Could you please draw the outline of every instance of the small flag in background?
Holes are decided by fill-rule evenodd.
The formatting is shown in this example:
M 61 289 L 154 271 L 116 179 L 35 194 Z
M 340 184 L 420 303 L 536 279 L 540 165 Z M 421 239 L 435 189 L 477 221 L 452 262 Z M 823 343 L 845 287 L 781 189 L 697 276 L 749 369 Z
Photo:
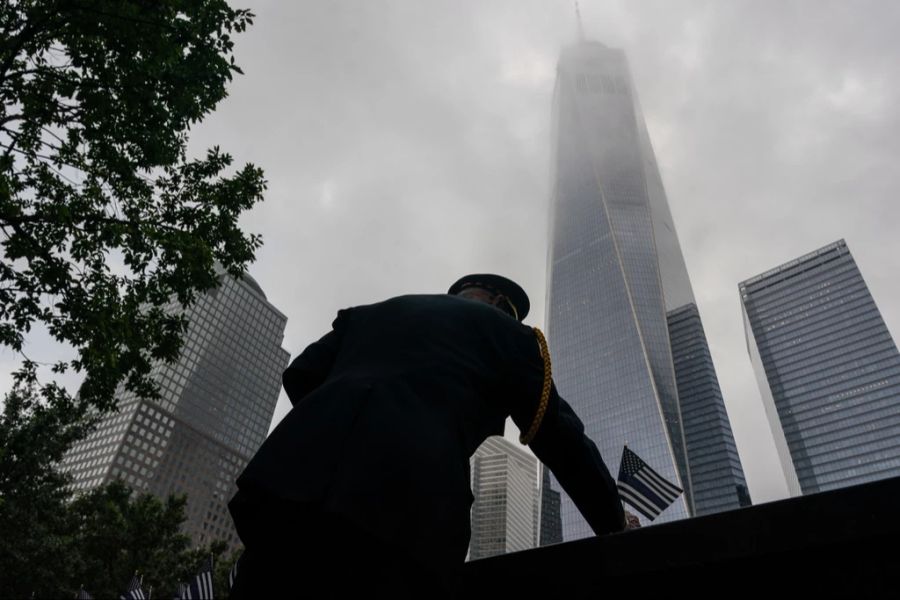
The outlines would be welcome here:
M 652 521 L 664 510 L 674 502 L 683 491 L 663 478 L 626 446 L 623 451 L 617 485 L 620 498 L 629 504 L 646 517 Z
M 83 586 L 80 586 L 79 590 L 75 598 L 77 600 L 93 600 L 93 597 L 85 590 L 84 590 Z
M 132 578 L 125 593 L 120 596 L 120 600 L 147 600 L 141 587 L 142 578 L 135 574 Z
M 183 592 L 182 598 L 186 600 L 213 600 L 214 598 L 212 579 L 213 577 L 213 560 L 211 554 L 186 591 L 186 596 Z
M 174 596 L 174 600 L 182 600 L 190 598 L 189 588 L 188 584 L 179 582 L 178 587 L 176 591 Z

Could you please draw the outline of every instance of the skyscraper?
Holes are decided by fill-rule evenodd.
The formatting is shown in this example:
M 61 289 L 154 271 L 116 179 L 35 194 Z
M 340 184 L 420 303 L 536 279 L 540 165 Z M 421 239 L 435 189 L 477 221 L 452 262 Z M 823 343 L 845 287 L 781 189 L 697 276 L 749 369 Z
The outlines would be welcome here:
M 692 483 L 694 514 L 699 516 L 750 505 L 750 498 L 739 457 L 698 310 L 695 304 L 691 303 L 667 312 L 668 325 Z
M 267 434 L 281 386 L 281 375 L 290 356 L 281 346 L 287 317 L 270 304 L 260 286 L 247 274 L 240 281 L 223 274 L 221 287 L 202 295 L 187 312 L 189 326 L 179 360 L 172 364 L 155 364 L 151 375 L 159 383 L 162 397 L 157 401 L 140 399 L 120 386 L 117 392 L 120 411 L 105 418 L 91 435 L 73 447 L 64 459 L 62 467 L 73 475 L 75 492 L 91 490 L 117 477 L 139 491 L 164 496 L 173 493 L 187 493 L 185 532 L 198 544 L 221 538 L 236 547 L 238 541 L 226 505 L 236 489 L 234 481 Z
M 501 436 L 491 436 L 479 447 L 470 460 L 472 485 L 474 499 L 471 516 L 471 537 L 469 551 L 469 559 L 477 559 L 531 548 L 536 545 L 538 536 L 537 532 L 539 503 L 538 498 L 537 461 L 533 455 Z
M 900 355 L 845 241 L 840 240 L 739 284 L 748 349 L 791 495 L 814 493 L 900 475 Z
M 703 374 L 692 372 L 698 346 L 707 358 L 710 352 L 698 317 L 690 322 L 692 343 L 672 347 L 669 324 L 680 323 L 679 312 L 695 305 L 692 289 L 645 124 L 623 52 L 596 42 L 580 42 L 565 49 L 559 62 L 554 102 L 556 150 L 550 232 L 547 329 L 559 391 L 572 403 L 610 468 L 615 472 L 625 442 L 658 472 L 686 491 L 657 521 L 675 520 L 703 510 L 738 507 L 736 491 L 744 482 L 737 455 L 728 453 L 735 446 L 727 418 L 706 419 L 709 413 L 726 414 L 710 359 L 702 363 Z M 565 540 L 593 534 L 570 499 L 563 493 L 561 510 Z M 713 445 L 689 442 L 685 433 L 709 435 L 708 428 L 717 428 Z M 675 364 L 693 365 L 684 372 L 685 389 L 679 389 Z M 695 460 L 701 465 L 696 490 L 690 465 Z M 731 495 L 731 499 L 713 502 L 698 499 Z M 686 403 L 694 406 L 685 414 Z

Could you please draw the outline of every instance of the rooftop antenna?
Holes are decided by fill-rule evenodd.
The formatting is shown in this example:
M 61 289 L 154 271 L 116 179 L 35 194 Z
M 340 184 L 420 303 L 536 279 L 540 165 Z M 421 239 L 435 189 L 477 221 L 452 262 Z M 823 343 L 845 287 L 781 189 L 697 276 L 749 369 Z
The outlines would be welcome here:
M 583 27 L 579 4 L 576 0 L 575 4 L 575 8 L 577 21 L 578 37 L 578 41 L 581 42 L 585 40 Z

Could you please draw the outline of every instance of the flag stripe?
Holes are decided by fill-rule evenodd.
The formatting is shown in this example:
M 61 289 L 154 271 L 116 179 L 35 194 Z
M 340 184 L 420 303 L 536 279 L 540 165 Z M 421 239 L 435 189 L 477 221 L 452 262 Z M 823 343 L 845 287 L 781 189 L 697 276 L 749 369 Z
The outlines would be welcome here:
M 678 494 L 672 493 L 672 491 L 659 485 L 653 480 L 647 477 L 644 471 L 642 471 L 635 474 L 635 478 L 642 482 L 649 488 L 655 491 L 660 496 L 666 499 L 670 503 L 674 501 L 678 496 Z
M 643 472 L 639 472 L 634 475 L 635 479 L 639 481 L 647 487 L 652 490 L 659 496 L 670 502 L 674 499 L 669 492 L 657 484 L 652 480 L 646 477 Z
M 210 556 L 201 568 L 190 584 L 186 586 L 186 594 L 182 596 L 184 600 L 213 600 L 214 596 L 212 580 L 212 572 L 213 566 L 212 557 Z
M 667 481 L 626 446 L 623 450 L 618 479 L 619 497 L 633 506 L 647 518 L 653 520 L 674 502 L 683 491 L 678 487 Z
M 639 493 L 661 511 L 662 511 L 672 503 L 670 501 L 656 493 L 653 489 L 648 486 L 642 481 L 636 478 L 633 478 L 626 482 L 632 489 Z
M 654 513 L 647 511 L 639 505 L 633 503 L 630 499 L 625 496 L 622 496 L 622 501 L 627 505 L 631 506 L 634 511 L 641 514 L 650 521 L 654 520 L 656 515 Z
M 654 514 L 654 516 L 659 514 L 662 510 L 654 502 L 643 495 L 640 491 L 635 489 L 628 484 L 619 482 L 619 490 L 628 495 L 630 500 L 638 503 L 642 505 L 644 509 Z
M 621 499 L 629 503 L 646 517 L 651 520 L 655 519 L 659 514 L 659 510 L 648 508 L 649 505 L 644 498 L 637 493 L 627 489 L 627 484 L 621 484 L 619 490 Z
M 119 597 L 125 600 L 146 600 L 141 587 L 142 577 L 140 579 L 136 573 L 132 578 L 125 593 Z
M 680 487 L 670 482 L 656 471 L 647 465 L 644 470 L 644 471 L 653 476 L 662 485 L 672 489 L 673 491 L 678 492 L 684 491 Z
M 628 504 L 631 505 L 634 510 L 641 514 L 650 521 L 654 520 L 657 515 L 653 513 L 647 511 L 635 504 L 630 500 L 626 497 L 622 496 L 622 500 Z
M 650 507 L 647 501 L 626 488 L 620 488 L 620 498 L 633 506 L 651 519 L 655 518 L 660 512 Z
M 648 479 L 654 481 L 667 489 L 675 490 L 677 494 L 683 491 L 678 488 L 667 481 L 653 469 L 642 460 L 631 452 L 628 453 L 631 455 L 632 467 L 628 472 L 628 476 L 634 476 L 638 474 L 642 474 L 646 475 Z M 637 468 L 633 467 L 636 462 Z
M 646 466 L 638 473 L 644 475 L 653 480 L 659 485 L 667 490 L 676 497 L 680 494 L 683 490 L 667 481 L 654 470 L 648 466 Z

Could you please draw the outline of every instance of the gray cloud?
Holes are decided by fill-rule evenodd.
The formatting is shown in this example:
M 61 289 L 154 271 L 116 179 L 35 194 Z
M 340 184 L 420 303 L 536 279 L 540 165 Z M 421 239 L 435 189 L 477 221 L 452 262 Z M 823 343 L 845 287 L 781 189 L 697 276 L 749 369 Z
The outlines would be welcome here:
M 556 59 L 562 46 L 575 38 L 574 14 L 570 2 L 507 1 L 495 2 L 394 2 L 264 3 L 256 7 L 258 25 L 239 42 L 239 56 L 248 74 L 235 83 L 231 98 L 198 132 L 197 143 L 220 142 L 242 159 L 265 165 L 271 184 L 268 201 L 246 220 L 267 238 L 254 274 L 290 318 L 285 344 L 294 354 L 325 330 L 337 308 L 405 292 L 440 291 L 461 272 L 492 269 L 520 279 L 536 301 L 533 322 L 542 323 L 551 147 L 550 112 Z M 581 2 L 587 35 L 626 50 L 660 165 L 754 500 L 770 500 L 786 495 L 746 352 L 736 283 L 841 237 L 846 238 L 892 331 L 900 329 L 900 286 L 892 276 L 900 266 L 900 244 L 895 239 L 898 181 L 892 164 L 900 149 L 897 77 L 899 6 L 884 2 L 680 1 Z

